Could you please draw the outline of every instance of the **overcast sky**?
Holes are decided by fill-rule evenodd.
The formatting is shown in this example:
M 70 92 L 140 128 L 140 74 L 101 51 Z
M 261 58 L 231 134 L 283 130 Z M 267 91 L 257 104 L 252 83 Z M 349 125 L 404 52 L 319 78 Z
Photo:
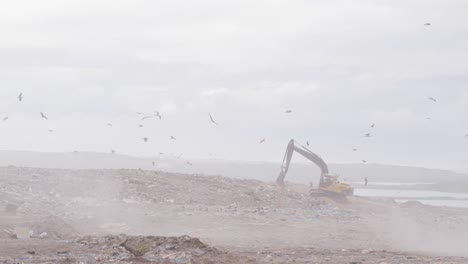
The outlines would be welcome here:
M 114 148 L 118 153 L 154 157 L 158 152 L 171 153 L 189 158 L 211 158 L 262 161 L 281 161 L 290 137 L 306 143 L 328 162 L 362 162 L 421 166 L 468 171 L 468 100 L 468 1 L 390 0 L 346 1 L 245 0 L 226 1 L 134 0 L 24 1 L 2 2 L 0 13 L 0 117 L 9 116 L 8 120 L 0 123 L 0 149 L 47 151 L 88 151 L 109 152 Z M 162 119 L 140 121 L 137 112 L 151 112 L 161 111 Z M 218 122 L 218 126 L 210 124 L 208 113 Z M 21 91 L 25 95 L 22 103 L 16 99 Z M 40 111 L 50 117 L 47 121 L 40 118 Z M 427 100 L 428 95 L 437 98 L 437 103 Z M 373 138 L 362 137 L 370 131 Z M 289 115 L 283 112 L 288 109 L 294 110 Z M 143 137 L 149 137 L 149 143 L 143 142 Z M 172 134 L 178 140 L 169 140 Z M 266 143 L 257 143 L 265 137 Z

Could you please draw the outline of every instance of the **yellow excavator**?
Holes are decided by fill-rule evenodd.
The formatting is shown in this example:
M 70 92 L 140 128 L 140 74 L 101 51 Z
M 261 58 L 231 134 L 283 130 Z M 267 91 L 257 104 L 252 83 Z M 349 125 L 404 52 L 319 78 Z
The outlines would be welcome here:
M 329 174 L 328 166 L 321 157 L 311 151 L 306 147 L 302 145 L 298 144 L 292 139 L 291 139 L 288 145 L 284 156 L 280 174 L 278 177 L 276 183 L 283 187 L 284 187 L 284 179 L 289 169 L 290 164 L 294 151 L 300 154 L 317 165 L 321 169 L 321 173 L 320 182 L 317 190 L 312 190 L 310 194 L 324 195 L 341 198 L 346 196 L 353 195 L 354 191 L 353 187 L 348 184 L 340 182 L 337 175 Z

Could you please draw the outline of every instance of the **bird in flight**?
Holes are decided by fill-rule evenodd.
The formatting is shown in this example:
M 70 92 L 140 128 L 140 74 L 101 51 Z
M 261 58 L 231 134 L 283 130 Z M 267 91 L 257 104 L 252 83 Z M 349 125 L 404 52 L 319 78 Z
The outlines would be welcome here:
M 431 26 L 431 23 L 425 23 L 424 26 Z
M 152 116 L 143 116 L 145 117 L 141 118 L 141 121 L 143 121 L 147 119 L 154 117 Z
M 371 137 L 371 134 L 369 133 L 367 133 L 363 136 L 369 138 Z
M 23 93 L 22 92 L 18 95 L 18 99 L 21 103 L 23 99 Z
M 367 161 L 366 160 L 362 160 L 363 163 L 367 163 Z
M 371 128 L 374 128 L 375 127 L 375 123 L 374 122 L 371 126 Z
M 218 125 L 218 124 L 213 118 L 211 114 L 209 112 L 210 122 L 216 125 Z
M 164 155 L 164 153 L 163 152 L 159 152 L 159 155 Z
M 177 139 L 173 136 L 170 136 L 171 141 L 172 140 L 176 140 Z
M 156 115 L 156 117 L 158 117 L 160 121 L 162 118 L 162 117 L 159 112 L 160 111 L 155 111 Z
M 467 134 L 463 137 L 468 138 L 468 134 Z
M 427 97 L 427 99 L 433 101 L 433 102 L 437 102 L 437 100 L 435 98 L 431 97 Z
M 141 124 L 139 124 L 138 127 L 143 128 L 141 127 L 145 127 Z
M 194 165 L 190 162 L 188 161 L 186 162 L 189 166 L 193 166 Z
M 144 137 L 143 140 L 144 142 L 148 142 L 149 139 L 146 137 Z
M 292 110 L 289 109 L 284 112 L 287 114 L 292 113 Z
M 352 151 L 357 151 L 357 149 L 355 148 L 353 148 Z
M 40 112 L 41 116 L 41 118 L 45 119 L 46 121 L 48 119 L 46 115 L 42 112 Z
M 310 144 L 309 146 L 309 141 L 306 141 L 306 144 L 309 148 Z
M 113 148 L 111 151 L 111 154 L 115 154 L 116 152 Z
M 47 130 L 51 133 L 55 131 L 52 129 Z
M 114 124 L 108 123 L 107 126 L 112 127 L 113 125 Z
M 155 162 L 153 160 L 152 162 L 152 166 L 155 166 Z
M 265 142 L 266 140 L 264 137 L 261 141 L 260 139 L 260 143 L 259 141 L 260 144 Z
M 6 121 L 10 118 L 7 116 L 3 118 L 3 121 Z

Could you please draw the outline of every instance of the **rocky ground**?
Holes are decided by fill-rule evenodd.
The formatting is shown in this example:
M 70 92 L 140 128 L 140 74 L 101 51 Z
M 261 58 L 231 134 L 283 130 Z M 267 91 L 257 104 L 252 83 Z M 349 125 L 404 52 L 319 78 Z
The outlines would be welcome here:
M 0 216 L 0 263 L 468 263 L 466 246 L 468 237 L 465 231 L 468 221 L 468 210 L 431 207 L 413 203 L 399 205 L 389 200 L 372 200 L 354 197 L 344 204 L 329 199 L 309 197 L 307 186 L 289 184 L 287 190 L 282 190 L 272 183 L 207 176 L 175 174 L 153 171 L 129 170 L 72 170 L 7 167 L 0 169 L 0 209 L 4 212 Z

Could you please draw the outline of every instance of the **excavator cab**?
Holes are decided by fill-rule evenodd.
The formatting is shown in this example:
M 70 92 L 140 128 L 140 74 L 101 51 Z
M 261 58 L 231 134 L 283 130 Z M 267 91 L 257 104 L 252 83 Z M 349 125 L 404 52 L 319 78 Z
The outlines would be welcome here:
M 354 190 L 349 184 L 343 183 L 338 180 L 338 175 L 330 174 L 324 174 L 323 177 L 323 183 L 319 185 L 319 190 L 323 192 L 333 193 L 334 194 L 341 194 L 346 196 L 348 195 L 352 195 L 354 194 Z
M 328 174 L 324 174 L 321 179 L 323 179 L 319 185 L 319 186 L 323 187 L 327 187 L 332 185 L 337 181 L 337 177 L 336 175 Z
M 293 139 L 291 139 L 287 147 L 286 152 L 284 156 L 283 162 L 280 174 L 276 181 L 279 185 L 284 186 L 284 179 L 289 169 L 290 163 L 294 152 L 297 152 L 320 167 L 321 171 L 321 176 L 319 185 L 318 189 L 318 193 L 327 195 L 332 196 L 344 197 L 348 195 L 353 195 L 354 189 L 350 185 L 345 183 L 341 183 L 338 179 L 338 175 L 330 174 L 328 170 L 328 167 L 321 157 L 312 152 L 305 146 L 298 147 Z

